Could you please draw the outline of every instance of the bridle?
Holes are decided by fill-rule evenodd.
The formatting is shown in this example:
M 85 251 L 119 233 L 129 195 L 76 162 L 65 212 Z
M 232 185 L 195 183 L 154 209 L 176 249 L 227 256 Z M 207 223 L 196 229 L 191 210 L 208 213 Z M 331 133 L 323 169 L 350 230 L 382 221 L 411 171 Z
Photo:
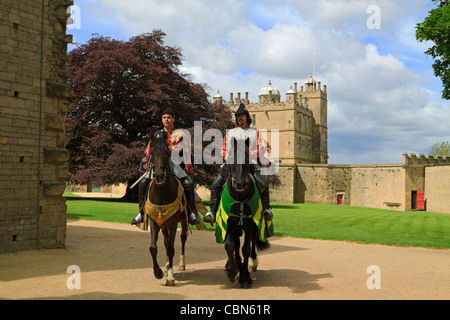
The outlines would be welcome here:
M 230 171 L 230 176 L 232 185 L 235 190 L 239 192 L 245 190 L 245 186 L 243 189 L 238 189 L 236 186 L 236 181 L 233 174 L 232 175 Z M 248 174 L 245 178 L 246 185 L 248 185 L 250 182 L 249 176 Z
M 161 156 L 154 156 L 153 159 L 155 161 L 152 161 L 152 169 L 154 173 L 155 166 L 157 168 L 163 168 L 163 180 L 161 181 L 156 180 L 158 179 L 154 179 L 156 184 L 162 184 L 166 182 L 167 173 L 169 162 L 168 160 L 166 164 L 164 164 L 163 159 Z

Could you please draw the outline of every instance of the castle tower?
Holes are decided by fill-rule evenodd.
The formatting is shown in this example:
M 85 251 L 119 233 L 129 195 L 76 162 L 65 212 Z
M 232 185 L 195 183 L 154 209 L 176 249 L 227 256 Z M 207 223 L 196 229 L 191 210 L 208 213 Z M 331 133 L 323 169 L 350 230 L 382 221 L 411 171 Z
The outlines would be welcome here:
M 321 82 L 318 82 L 310 75 L 305 84 L 305 91 L 300 93 L 308 108 L 312 111 L 314 118 L 312 137 L 312 163 L 327 163 L 328 159 L 327 142 L 327 97 L 326 84 L 321 89 Z
M 305 92 L 303 86 L 297 91 L 297 83 L 286 92 L 286 101 L 282 103 L 280 92 L 269 80 L 268 84 L 259 91 L 258 103 L 250 103 L 247 98 L 242 100 L 239 92 L 233 102 L 233 93 L 230 94 L 230 107 L 234 112 L 242 101 L 246 104 L 251 115 L 254 128 L 270 130 L 277 129 L 279 133 L 279 164 L 294 165 L 298 163 L 319 163 L 324 164 L 328 161 L 327 138 L 327 97 L 326 86 L 321 87 L 321 82 L 316 82 L 310 74 L 305 84 Z M 214 98 L 215 102 L 218 98 L 219 93 Z
M 281 96 L 279 91 L 276 87 L 272 86 L 271 82 L 269 79 L 268 85 L 260 90 L 259 95 L 259 102 L 260 104 L 269 103 L 280 103 L 280 100 Z
M 239 92 L 236 99 L 231 92 L 228 107 L 234 112 L 239 107 L 240 101 L 245 103 L 252 119 L 252 126 L 261 131 L 266 131 L 266 140 L 272 147 L 276 142 L 278 154 L 267 153 L 267 157 L 277 163 L 279 169 L 278 174 L 283 185 L 283 189 L 277 190 L 271 190 L 271 198 L 294 203 L 304 201 L 301 193 L 297 192 L 302 185 L 297 179 L 297 166 L 312 163 L 326 164 L 328 159 L 327 142 L 327 97 L 326 86 L 321 87 L 321 82 L 316 82 L 311 75 L 298 91 L 296 82 L 286 93 L 286 101 L 281 101 L 280 91 L 270 82 L 259 91 L 258 102 L 251 102 L 246 98 L 242 100 Z
M 215 94 L 213 98 L 213 103 L 216 104 L 222 105 L 221 104 L 223 103 L 223 99 L 218 89 L 216 96 Z

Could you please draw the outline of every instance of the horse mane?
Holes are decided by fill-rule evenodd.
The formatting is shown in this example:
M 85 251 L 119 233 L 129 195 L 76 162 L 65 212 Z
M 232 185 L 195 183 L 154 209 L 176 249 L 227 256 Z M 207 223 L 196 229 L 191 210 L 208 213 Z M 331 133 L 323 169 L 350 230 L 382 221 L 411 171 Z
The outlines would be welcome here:
M 154 138 L 151 145 L 150 152 L 153 155 L 158 155 L 162 157 L 169 157 L 171 153 L 168 145 L 167 138 L 167 133 L 164 133 L 163 138 Z
M 237 139 L 233 137 L 231 141 L 233 144 L 233 153 L 232 155 L 234 159 L 232 165 L 236 165 L 237 163 L 238 155 L 238 151 L 242 151 L 238 148 L 238 146 L 243 140 L 245 144 L 244 153 L 245 160 L 246 160 L 244 164 L 249 164 L 250 154 L 250 150 L 249 146 L 250 140 L 249 138 L 244 139 L 246 140 L 241 139 Z

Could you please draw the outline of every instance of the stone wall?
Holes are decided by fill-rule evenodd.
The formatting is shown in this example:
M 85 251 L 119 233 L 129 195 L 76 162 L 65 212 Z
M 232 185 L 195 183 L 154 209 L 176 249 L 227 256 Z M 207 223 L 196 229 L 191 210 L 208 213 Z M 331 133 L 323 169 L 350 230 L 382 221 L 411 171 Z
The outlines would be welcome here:
M 283 188 L 271 191 L 271 202 L 309 203 L 318 204 L 338 204 L 338 198 L 342 198 L 342 205 L 348 205 L 405 211 L 412 210 L 412 193 L 418 191 L 425 191 L 426 211 L 450 213 L 450 157 L 432 156 L 419 156 L 404 154 L 402 164 L 345 165 L 309 164 L 299 163 L 291 167 L 285 167 L 278 173 L 283 184 Z M 296 175 L 287 174 L 294 171 Z
M 2 0 L 0 4 L 0 241 L 0 252 L 40 248 L 56 248 L 65 246 L 66 228 L 66 206 L 62 195 L 68 170 L 66 163 L 69 154 L 65 148 L 68 141 L 65 131 L 65 113 L 68 109 L 68 88 L 66 84 L 68 74 L 65 68 L 67 57 L 67 43 L 71 42 L 71 36 L 66 35 L 67 7 L 74 3 L 70 0 L 44 0 L 40 1 L 18 0 Z
M 366 166 L 355 166 L 351 168 L 351 180 L 350 205 L 355 206 L 378 208 L 397 210 L 405 210 L 405 172 L 401 165 L 368 165 Z
M 337 193 L 344 193 L 344 204 L 349 204 L 349 193 L 350 187 L 349 180 L 350 168 L 347 166 L 325 165 L 297 164 L 296 179 L 295 202 L 302 203 L 325 204 L 336 204 Z
M 433 212 L 450 213 L 450 165 L 445 166 L 441 166 L 425 167 L 425 190 L 426 210 Z
M 278 169 L 278 175 L 283 185 L 277 189 L 271 189 L 270 192 L 271 202 L 276 202 L 295 203 L 296 175 L 295 168 L 291 166 L 280 165 Z

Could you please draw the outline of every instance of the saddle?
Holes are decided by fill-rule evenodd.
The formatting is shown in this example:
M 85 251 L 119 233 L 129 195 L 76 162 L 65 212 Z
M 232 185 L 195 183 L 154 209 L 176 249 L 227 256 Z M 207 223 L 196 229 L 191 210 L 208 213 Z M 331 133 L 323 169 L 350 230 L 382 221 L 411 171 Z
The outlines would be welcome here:
M 223 189 L 216 215 L 216 243 L 224 243 L 227 232 L 227 222 L 229 217 L 236 217 L 240 219 L 240 225 L 243 221 L 243 219 L 252 219 L 260 231 L 260 239 L 265 242 L 267 238 L 274 235 L 274 229 L 272 221 L 265 221 L 264 217 L 262 204 L 260 194 L 255 182 L 251 180 L 254 185 L 254 193 L 251 198 L 243 202 L 239 202 L 232 198 L 228 191 L 228 180 L 223 188 Z M 231 214 L 231 207 L 236 203 L 240 204 L 240 215 Z M 244 215 L 244 206 L 249 206 L 252 215 Z

